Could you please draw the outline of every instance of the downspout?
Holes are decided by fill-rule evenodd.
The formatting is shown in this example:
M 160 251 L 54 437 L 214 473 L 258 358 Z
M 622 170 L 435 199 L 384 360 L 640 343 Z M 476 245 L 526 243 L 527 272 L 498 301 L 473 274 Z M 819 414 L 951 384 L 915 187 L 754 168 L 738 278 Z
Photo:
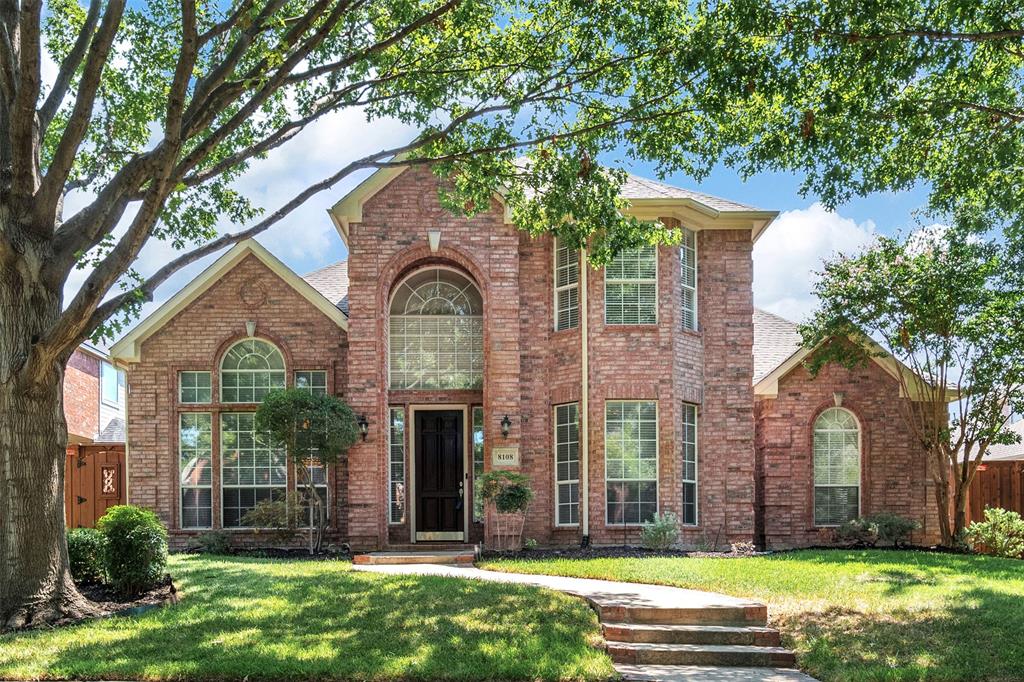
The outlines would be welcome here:
M 589 509 L 590 505 L 589 486 L 589 380 L 588 327 L 588 303 L 589 295 L 588 278 L 589 262 L 585 246 L 581 251 L 582 264 L 580 282 L 581 290 L 580 303 L 581 323 L 580 327 L 581 349 L 581 453 L 582 457 L 581 468 L 582 537 L 581 541 L 583 546 L 589 545 Z

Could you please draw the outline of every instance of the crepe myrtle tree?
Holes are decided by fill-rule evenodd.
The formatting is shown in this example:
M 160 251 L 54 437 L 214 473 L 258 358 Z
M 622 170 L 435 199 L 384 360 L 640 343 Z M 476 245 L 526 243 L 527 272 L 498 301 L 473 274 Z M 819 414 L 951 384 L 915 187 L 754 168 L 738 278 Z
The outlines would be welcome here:
M 0 629 L 92 613 L 95 608 L 76 591 L 69 575 L 62 508 L 62 466 L 66 435 L 60 391 L 66 362 L 79 342 L 118 334 L 168 277 L 187 265 L 274 226 L 310 197 L 358 171 L 401 165 L 427 164 L 447 183 L 442 198 L 451 210 L 468 214 L 489 209 L 496 190 L 502 193 L 517 225 L 533 234 L 555 233 L 568 244 L 590 244 L 589 257 L 598 264 L 623 247 L 676 240 L 678 231 L 624 217 L 617 191 L 624 175 L 597 165 L 598 156 L 613 150 L 633 158 L 656 160 L 661 171 L 706 172 L 730 145 L 742 144 L 748 135 L 727 103 L 748 97 L 747 82 L 766 67 L 753 45 L 700 20 L 697 7 L 671 0 L 234 0 L 89 0 L 9 0 L 0 13 Z M 266 212 L 237 190 L 235 182 L 247 169 L 323 116 L 352 109 L 369 121 L 394 120 L 414 132 L 351 162 Z M 152 273 L 132 268 L 143 246 L 158 239 L 182 251 Z M 82 285 L 65 300 L 65 282 L 75 269 L 84 269 Z M 55 75 L 44 80 L 44 64 L 53 62 Z
M 1002 240 L 984 240 L 961 229 L 932 228 L 904 238 L 881 237 L 861 253 L 827 262 L 815 289 L 820 308 L 801 330 L 805 346 L 821 349 L 810 357 L 809 369 L 814 373 L 832 360 L 851 368 L 875 356 L 892 360 L 902 395 L 916 398 L 899 402 L 901 418 L 927 452 L 943 545 L 959 543 L 966 521 L 967 491 L 990 445 L 1016 443 L 1020 437 L 1007 427 L 1010 414 L 1024 409 L 1024 290 L 1020 287 L 1013 254 Z
M 257 430 L 266 433 L 285 448 L 288 458 L 294 466 L 301 489 L 300 493 L 307 511 L 304 517 L 309 527 L 309 550 L 312 555 L 322 550 L 324 532 L 328 518 L 327 503 L 318 490 L 312 472 L 315 467 L 323 467 L 325 484 L 328 479 L 329 467 L 337 464 L 348 450 L 358 440 L 359 429 L 354 413 L 348 404 L 336 397 L 324 394 L 316 395 L 299 387 L 271 392 L 258 407 L 254 417 Z

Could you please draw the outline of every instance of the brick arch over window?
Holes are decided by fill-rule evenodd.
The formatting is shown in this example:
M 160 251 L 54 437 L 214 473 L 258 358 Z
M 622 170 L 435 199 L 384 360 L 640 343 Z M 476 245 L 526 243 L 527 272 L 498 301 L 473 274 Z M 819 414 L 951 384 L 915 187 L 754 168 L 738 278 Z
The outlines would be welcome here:
M 811 425 L 812 466 L 813 470 L 813 513 L 815 526 L 837 526 L 861 515 L 862 472 L 864 459 L 863 430 L 860 420 L 852 410 L 844 407 L 830 406 L 819 411 Z

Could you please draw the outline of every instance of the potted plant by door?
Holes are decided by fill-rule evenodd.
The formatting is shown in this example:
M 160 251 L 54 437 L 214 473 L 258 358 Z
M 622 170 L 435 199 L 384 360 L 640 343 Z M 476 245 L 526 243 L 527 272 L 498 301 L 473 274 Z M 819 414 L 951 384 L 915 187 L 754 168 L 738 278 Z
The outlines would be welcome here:
M 527 476 L 517 472 L 501 470 L 484 473 L 480 479 L 480 493 L 486 505 L 494 509 L 493 519 L 495 523 L 493 536 L 496 549 L 500 551 L 519 549 L 522 543 L 522 537 L 527 511 L 533 498 L 533 493 Z

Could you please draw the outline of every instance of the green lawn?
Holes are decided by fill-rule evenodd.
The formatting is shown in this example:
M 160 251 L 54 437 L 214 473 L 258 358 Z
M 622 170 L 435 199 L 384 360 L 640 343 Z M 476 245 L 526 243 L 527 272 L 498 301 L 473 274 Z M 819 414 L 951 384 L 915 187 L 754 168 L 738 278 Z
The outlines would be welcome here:
M 825 680 L 1024 680 L 1024 562 L 986 557 L 886 551 L 803 551 L 756 558 L 676 558 L 492 561 L 481 566 L 498 570 L 669 584 L 754 598 L 768 604 L 772 623 L 784 633 L 785 644 L 797 650 L 800 668 Z
M 214 679 L 437 678 L 470 679 L 603 679 L 615 675 L 608 657 L 592 645 L 599 635 L 597 618 L 582 601 L 552 592 L 524 587 L 437 577 L 382 576 L 351 571 L 348 563 L 173 556 L 169 567 L 184 598 L 180 604 L 133 618 L 117 618 L 49 631 L 0 636 L 0 678 Z

